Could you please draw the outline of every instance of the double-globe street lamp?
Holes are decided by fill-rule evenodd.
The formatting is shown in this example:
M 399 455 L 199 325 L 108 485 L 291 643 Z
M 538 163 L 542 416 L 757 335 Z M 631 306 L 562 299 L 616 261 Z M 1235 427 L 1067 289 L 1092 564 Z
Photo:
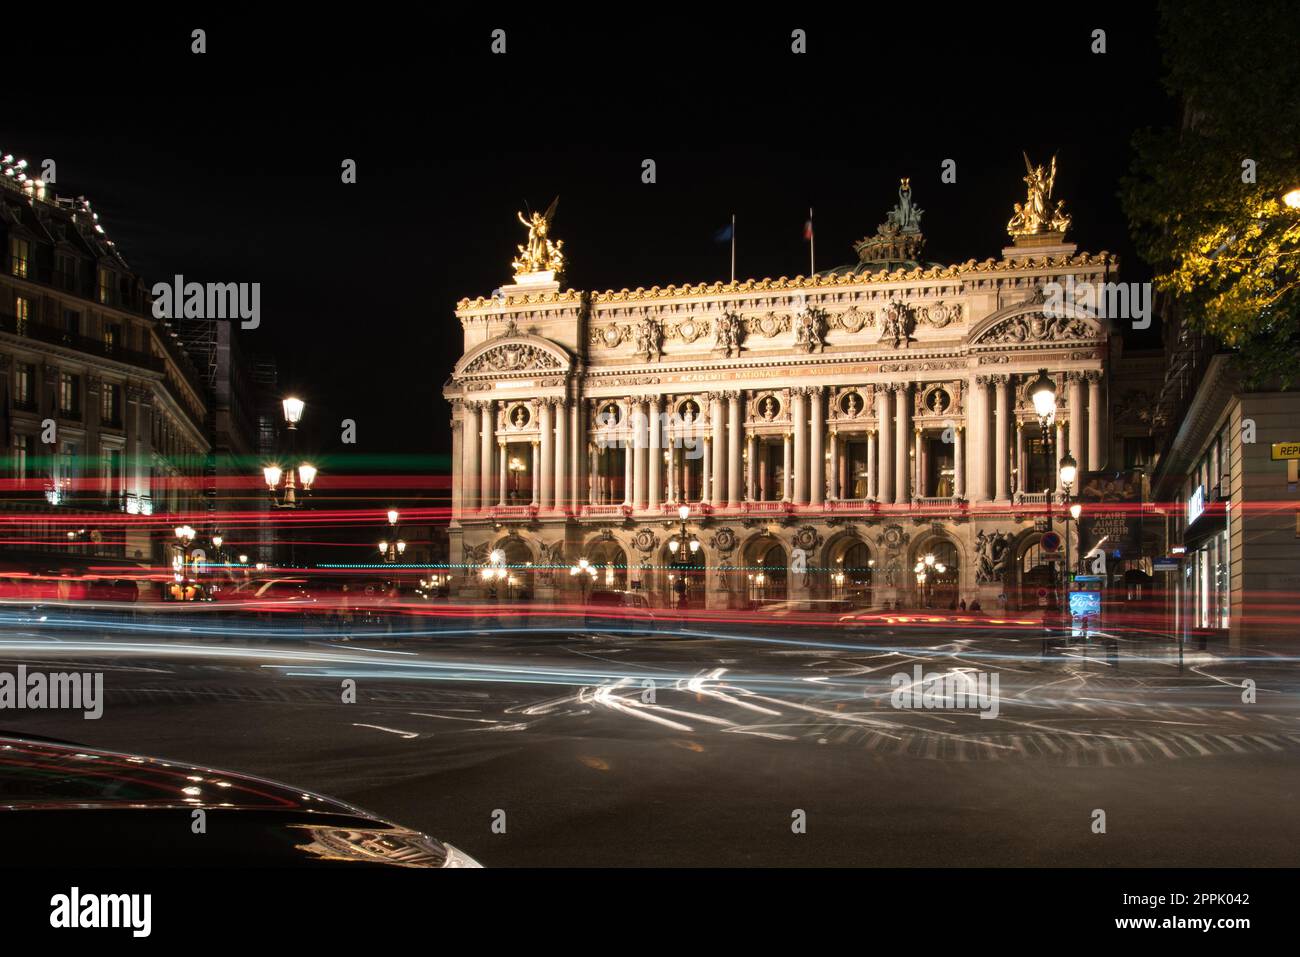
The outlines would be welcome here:
M 926 594 L 926 587 L 932 575 L 943 575 L 947 570 L 946 565 L 936 559 L 935 555 L 929 553 L 919 560 L 914 567 L 921 605 L 923 607 L 929 607 L 928 598 L 931 597 Z

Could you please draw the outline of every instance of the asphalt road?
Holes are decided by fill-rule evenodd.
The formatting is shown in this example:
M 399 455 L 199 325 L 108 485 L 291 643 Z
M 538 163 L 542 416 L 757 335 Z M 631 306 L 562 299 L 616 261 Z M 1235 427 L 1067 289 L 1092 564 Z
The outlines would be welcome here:
M 1296 662 L 1277 653 L 1230 658 L 1220 649 L 1183 655 L 1165 646 L 1129 641 L 1044 657 L 1035 638 L 898 629 L 849 634 L 803 631 L 791 622 L 761 635 L 720 634 L 698 637 L 491 631 L 378 641 L 319 638 L 291 641 L 20 627 L 0 629 L 0 669 L 103 671 L 107 704 L 99 721 L 66 711 L 0 711 L 0 728 L 271 777 L 351 802 L 449 841 L 488 865 L 1295 866 L 1300 863 L 1300 713 Z M 978 709 L 897 708 L 891 701 L 891 677 L 920 663 L 928 673 L 998 676 L 997 717 L 982 718 Z M 356 681 L 356 703 L 343 702 L 346 679 Z M 1254 704 L 1241 700 L 1247 678 L 1257 686 Z M 792 827 L 798 810 L 807 822 L 803 834 Z M 1095 833 L 1097 810 L 1105 814 L 1105 833 Z

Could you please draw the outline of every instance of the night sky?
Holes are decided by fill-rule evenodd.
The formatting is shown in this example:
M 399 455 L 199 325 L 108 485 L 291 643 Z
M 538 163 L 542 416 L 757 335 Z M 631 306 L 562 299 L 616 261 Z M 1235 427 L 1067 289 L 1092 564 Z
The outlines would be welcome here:
M 1177 113 L 1160 86 L 1155 14 L 1139 6 L 1120 15 L 1057 15 L 1013 10 L 959 21 L 924 7 L 908 22 L 871 7 L 824 21 L 790 14 L 790 22 L 731 24 L 672 19 L 548 26 L 385 17 L 335 27 L 211 17 L 132 24 L 119 19 L 60 40 L 33 37 L 33 44 L 63 42 L 67 69 L 43 72 L 31 95 L 5 108 L 0 147 L 30 160 L 57 159 L 60 195 L 86 194 L 132 266 L 151 283 L 181 273 L 189 280 L 262 283 L 262 327 L 241 334 L 248 349 L 276 355 L 284 388 L 301 392 L 318 426 L 356 418 L 361 452 L 445 452 L 449 411 L 439 393 L 461 348 L 454 303 L 509 282 L 515 244 L 524 236 L 514 211 L 561 198 L 554 234 L 565 241 L 572 288 L 603 289 L 727 279 L 729 248 L 712 237 L 736 213 L 739 278 L 805 274 L 809 257 L 801 233 L 809 205 L 816 209 L 818 269 L 852 261 L 851 242 L 874 231 L 896 199 L 898 177 L 910 175 L 932 261 L 953 262 L 999 256 L 1012 203 L 1023 199 L 1021 148 L 1039 163 L 1059 152 L 1057 193 L 1075 218 L 1071 238 L 1084 250 L 1118 252 L 1126 280 L 1150 275 L 1133 252 L 1116 194 L 1136 128 L 1171 123 Z M 809 30 L 809 54 L 788 52 L 794 26 Z M 208 29 L 208 54 L 188 53 L 194 25 Z M 489 54 L 490 30 L 507 29 L 507 56 Z M 1089 53 L 1091 30 L 1107 29 L 1108 53 Z M 358 160 L 358 184 L 340 183 L 342 159 Z M 957 160 L 957 184 L 939 183 L 943 159 Z M 658 183 L 640 183 L 644 158 L 657 160 Z

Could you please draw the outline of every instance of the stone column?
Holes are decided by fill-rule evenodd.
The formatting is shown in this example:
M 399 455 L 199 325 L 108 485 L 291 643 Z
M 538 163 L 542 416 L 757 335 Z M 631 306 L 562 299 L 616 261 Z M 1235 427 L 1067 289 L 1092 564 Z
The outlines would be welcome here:
M 703 448 L 700 497 L 700 502 L 711 502 L 713 490 L 712 485 L 713 451 L 713 442 L 711 433 L 702 436 Z
M 928 446 L 923 430 L 914 428 L 914 492 L 917 497 L 926 497 L 929 493 L 927 482 L 929 458 Z
M 600 480 L 600 454 L 595 442 L 589 442 L 587 447 L 588 455 L 588 490 L 589 504 L 594 505 L 598 503 L 598 488 Z
M 479 507 L 478 496 L 479 492 L 481 467 L 479 461 L 481 445 L 479 439 L 479 423 L 480 419 L 479 402 L 467 400 L 462 418 L 463 426 L 460 446 L 462 475 L 461 488 L 461 512 L 469 512 Z
M 1017 421 L 1015 425 L 1016 433 L 1016 451 L 1015 455 L 1016 473 L 1015 492 L 1022 495 L 1029 490 L 1027 486 L 1028 470 L 1025 458 L 1025 449 L 1026 445 L 1025 430 L 1022 422 Z
M 484 401 L 481 413 L 481 450 L 479 467 L 482 472 L 480 484 L 480 494 L 477 505 L 481 508 L 486 508 L 491 501 L 494 482 L 494 456 L 496 424 L 496 407 L 492 400 Z
M 741 455 L 742 441 L 742 425 L 740 393 L 733 390 L 727 394 L 728 404 L 728 492 L 727 499 L 729 507 L 738 508 L 743 496 L 742 489 L 743 476 Z
M 1086 414 L 1083 407 L 1084 395 L 1084 381 L 1082 373 L 1075 372 L 1068 375 L 1069 419 L 1069 431 L 1070 453 L 1076 461 L 1079 472 L 1083 473 L 1089 468 L 1085 433 Z M 1077 479 L 1073 490 L 1077 492 Z
M 958 499 L 964 498 L 966 493 L 965 484 L 965 427 L 957 424 L 954 428 L 954 494 Z
M 967 406 L 968 444 L 966 461 L 968 472 L 966 485 L 972 502 L 987 502 L 990 498 L 989 476 L 988 471 L 990 441 L 988 415 L 988 376 L 974 376 L 968 385 Z
M 792 478 L 793 470 L 792 435 L 787 431 L 783 437 L 783 480 L 782 499 L 788 502 L 793 500 L 793 483 Z
M 575 397 L 575 401 L 570 404 L 570 496 L 575 513 L 579 510 L 579 506 L 586 496 L 586 484 L 584 475 L 586 459 L 585 451 L 587 446 L 586 431 L 586 406 L 583 400 Z
M 635 411 L 637 409 L 630 398 L 626 400 L 624 422 L 627 428 L 621 444 L 624 452 L 624 490 L 623 505 L 633 506 L 635 499 L 635 472 L 637 424 Z
M 453 522 L 461 517 L 463 508 L 465 478 L 464 471 L 464 435 L 466 418 L 464 401 L 459 398 L 451 401 L 452 413 L 449 421 L 452 444 L 452 458 L 451 513 Z M 135 460 L 136 427 L 135 422 L 138 411 L 136 401 L 133 396 L 134 387 L 126 386 L 126 450 L 127 492 L 138 494 L 136 489 L 137 473 L 132 464 Z
M 877 430 L 872 430 L 867 433 L 867 462 L 868 480 L 866 492 L 868 498 L 878 500 L 879 492 L 879 472 L 878 465 L 880 461 L 879 444 L 879 436 Z M 855 477 L 849 476 L 849 480 L 853 485 L 856 492 Z M 856 497 L 854 494 L 849 497 Z
M 540 490 L 539 507 L 544 510 L 552 507 L 554 502 L 553 488 L 554 470 L 554 438 L 551 399 L 541 399 L 539 411 L 540 445 Z
M 826 462 L 823 447 L 823 439 L 826 429 L 823 390 L 820 386 L 812 388 L 810 420 L 811 433 L 810 452 L 810 505 L 819 506 L 824 502 L 826 483 Z
M 647 507 L 654 512 L 660 508 L 663 485 L 664 444 L 661 417 L 661 396 L 652 396 L 649 403 L 649 468 L 648 472 L 649 487 L 647 499 Z
M 794 438 L 793 487 L 793 500 L 796 504 L 803 505 L 808 503 L 809 466 L 808 416 L 806 391 L 801 388 L 794 391 L 792 406 Z
M 1106 467 L 1108 457 L 1103 440 L 1103 404 L 1101 396 L 1101 373 L 1097 371 L 1087 372 L 1088 394 L 1088 455 L 1087 460 L 1089 469 L 1097 471 Z
M 532 481 L 532 497 L 531 504 L 537 506 L 540 502 L 540 491 L 541 469 L 539 449 L 539 440 L 532 440 L 530 447 L 530 469 Z
M 503 506 L 507 504 L 509 465 L 508 446 L 505 440 L 501 439 L 498 444 L 499 450 L 498 460 L 499 464 L 498 480 L 499 486 L 499 505 Z
M 995 464 L 996 486 L 995 496 L 998 501 L 1008 501 L 1010 497 L 1010 426 L 1011 406 L 1009 378 L 1006 374 L 994 376 L 996 395 L 996 415 Z
M 690 461 L 687 456 L 688 449 L 682 448 L 680 456 L 682 502 L 690 502 L 694 500 L 699 500 L 697 496 L 693 495 L 694 490 L 692 486 L 691 478 Z M 697 449 L 699 441 L 697 437 Z
M 726 423 L 722 393 L 714 393 L 711 397 L 712 455 L 712 473 L 710 491 L 710 501 L 717 506 L 726 502 L 727 490 L 727 464 Z
M 758 481 L 759 487 L 759 499 L 765 502 L 768 498 L 767 481 L 767 468 L 770 456 L 768 443 L 765 438 L 762 443 L 758 445 L 759 465 Z
M 749 501 L 756 501 L 757 489 L 757 478 L 759 470 L 757 437 L 751 433 L 747 438 L 746 460 L 747 464 L 746 476 L 747 482 L 746 494 Z
M 874 482 L 878 501 L 884 503 L 892 503 L 894 486 L 893 477 L 893 403 L 894 395 L 892 390 L 885 386 L 879 385 L 874 388 L 879 430 L 878 447 L 876 451 L 876 461 L 878 476 Z
M 895 444 L 895 504 L 904 505 L 909 504 L 911 491 L 909 487 L 910 465 L 910 442 L 912 437 L 911 422 L 911 391 L 910 384 L 904 383 L 895 386 L 896 396 L 896 426 L 897 440 Z
M 555 471 L 555 496 L 554 505 L 557 510 L 568 511 L 574 503 L 569 499 L 570 485 L 568 480 L 570 455 L 568 427 L 569 421 L 569 412 L 566 400 L 562 398 L 556 402 L 554 415 L 556 424 L 554 461 Z
M 1064 457 L 1067 446 L 1067 438 L 1066 423 L 1058 414 L 1056 421 L 1056 439 L 1053 456 L 1054 460 L 1049 463 L 1052 470 L 1054 487 L 1057 494 L 1063 491 L 1060 476 L 1060 459 Z
M 678 490 L 677 476 L 678 460 L 677 450 L 671 436 L 666 440 L 668 458 L 667 475 L 667 502 L 674 503 L 679 501 L 677 496 Z
M 842 487 L 839 464 L 838 443 L 837 431 L 832 427 L 829 436 L 830 471 L 829 480 L 830 484 L 829 497 L 831 501 L 838 500 L 841 496 L 840 491 Z

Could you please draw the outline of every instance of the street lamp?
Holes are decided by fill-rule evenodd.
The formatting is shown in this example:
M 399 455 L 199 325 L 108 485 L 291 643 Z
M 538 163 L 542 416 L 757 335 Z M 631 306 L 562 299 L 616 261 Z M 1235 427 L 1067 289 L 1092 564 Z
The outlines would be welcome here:
M 570 567 L 569 571 L 570 577 L 577 580 L 580 590 L 582 603 L 585 604 L 588 587 L 596 580 L 597 572 L 595 566 L 591 565 L 588 559 L 584 557 L 579 559 L 577 563 Z
M 482 568 L 480 573 L 483 580 L 488 587 L 493 598 L 497 597 L 497 591 L 499 583 L 507 579 L 509 573 L 505 565 L 504 553 L 499 549 L 495 549 L 490 553 L 488 563 Z
M 287 397 L 282 402 L 283 412 L 287 427 L 291 430 L 295 430 L 302 417 L 305 406 L 304 400 L 294 397 Z
M 694 556 L 699 552 L 701 544 L 697 538 L 689 533 L 686 524 L 690 514 L 690 505 L 682 504 L 678 509 L 680 524 L 678 535 L 668 542 L 673 559 L 672 563 L 677 572 L 673 587 L 678 600 L 678 607 L 684 607 L 688 600 L 687 595 L 688 589 L 686 577 L 688 570 L 694 563 Z
M 396 509 L 389 509 L 386 514 L 389 526 L 394 536 L 392 541 L 385 539 L 378 543 L 380 553 L 386 563 L 395 563 L 406 549 L 406 543 L 397 534 L 398 530 L 397 526 L 400 515 Z
M 1071 493 L 1078 473 L 1076 460 L 1068 452 L 1060 461 L 1060 478 L 1063 491 L 1063 502 L 1068 506 L 1068 516 L 1065 522 L 1066 529 L 1064 559 L 1062 563 L 1062 611 L 1063 625 L 1068 625 L 1069 621 L 1068 597 L 1069 592 L 1070 524 L 1069 517 L 1077 518 L 1079 506 L 1070 504 Z
M 1288 207 L 1292 209 L 1300 209 L 1300 188 L 1294 188 L 1286 192 L 1282 197 L 1282 202 Z
M 519 497 L 519 483 L 520 475 L 527 469 L 521 457 L 513 456 L 509 458 L 508 469 L 511 474 L 511 502 L 517 502 Z
M 398 539 L 392 542 L 381 540 L 378 544 L 379 550 L 385 561 L 389 563 L 395 563 L 400 555 L 404 554 L 406 548 L 406 544 L 404 540 Z
M 282 470 L 278 465 L 269 465 L 263 468 L 263 477 L 271 497 L 273 507 L 291 509 L 302 507 L 306 503 L 299 496 L 300 490 L 305 496 L 310 493 L 319 470 L 309 463 L 304 462 L 295 469 Z

